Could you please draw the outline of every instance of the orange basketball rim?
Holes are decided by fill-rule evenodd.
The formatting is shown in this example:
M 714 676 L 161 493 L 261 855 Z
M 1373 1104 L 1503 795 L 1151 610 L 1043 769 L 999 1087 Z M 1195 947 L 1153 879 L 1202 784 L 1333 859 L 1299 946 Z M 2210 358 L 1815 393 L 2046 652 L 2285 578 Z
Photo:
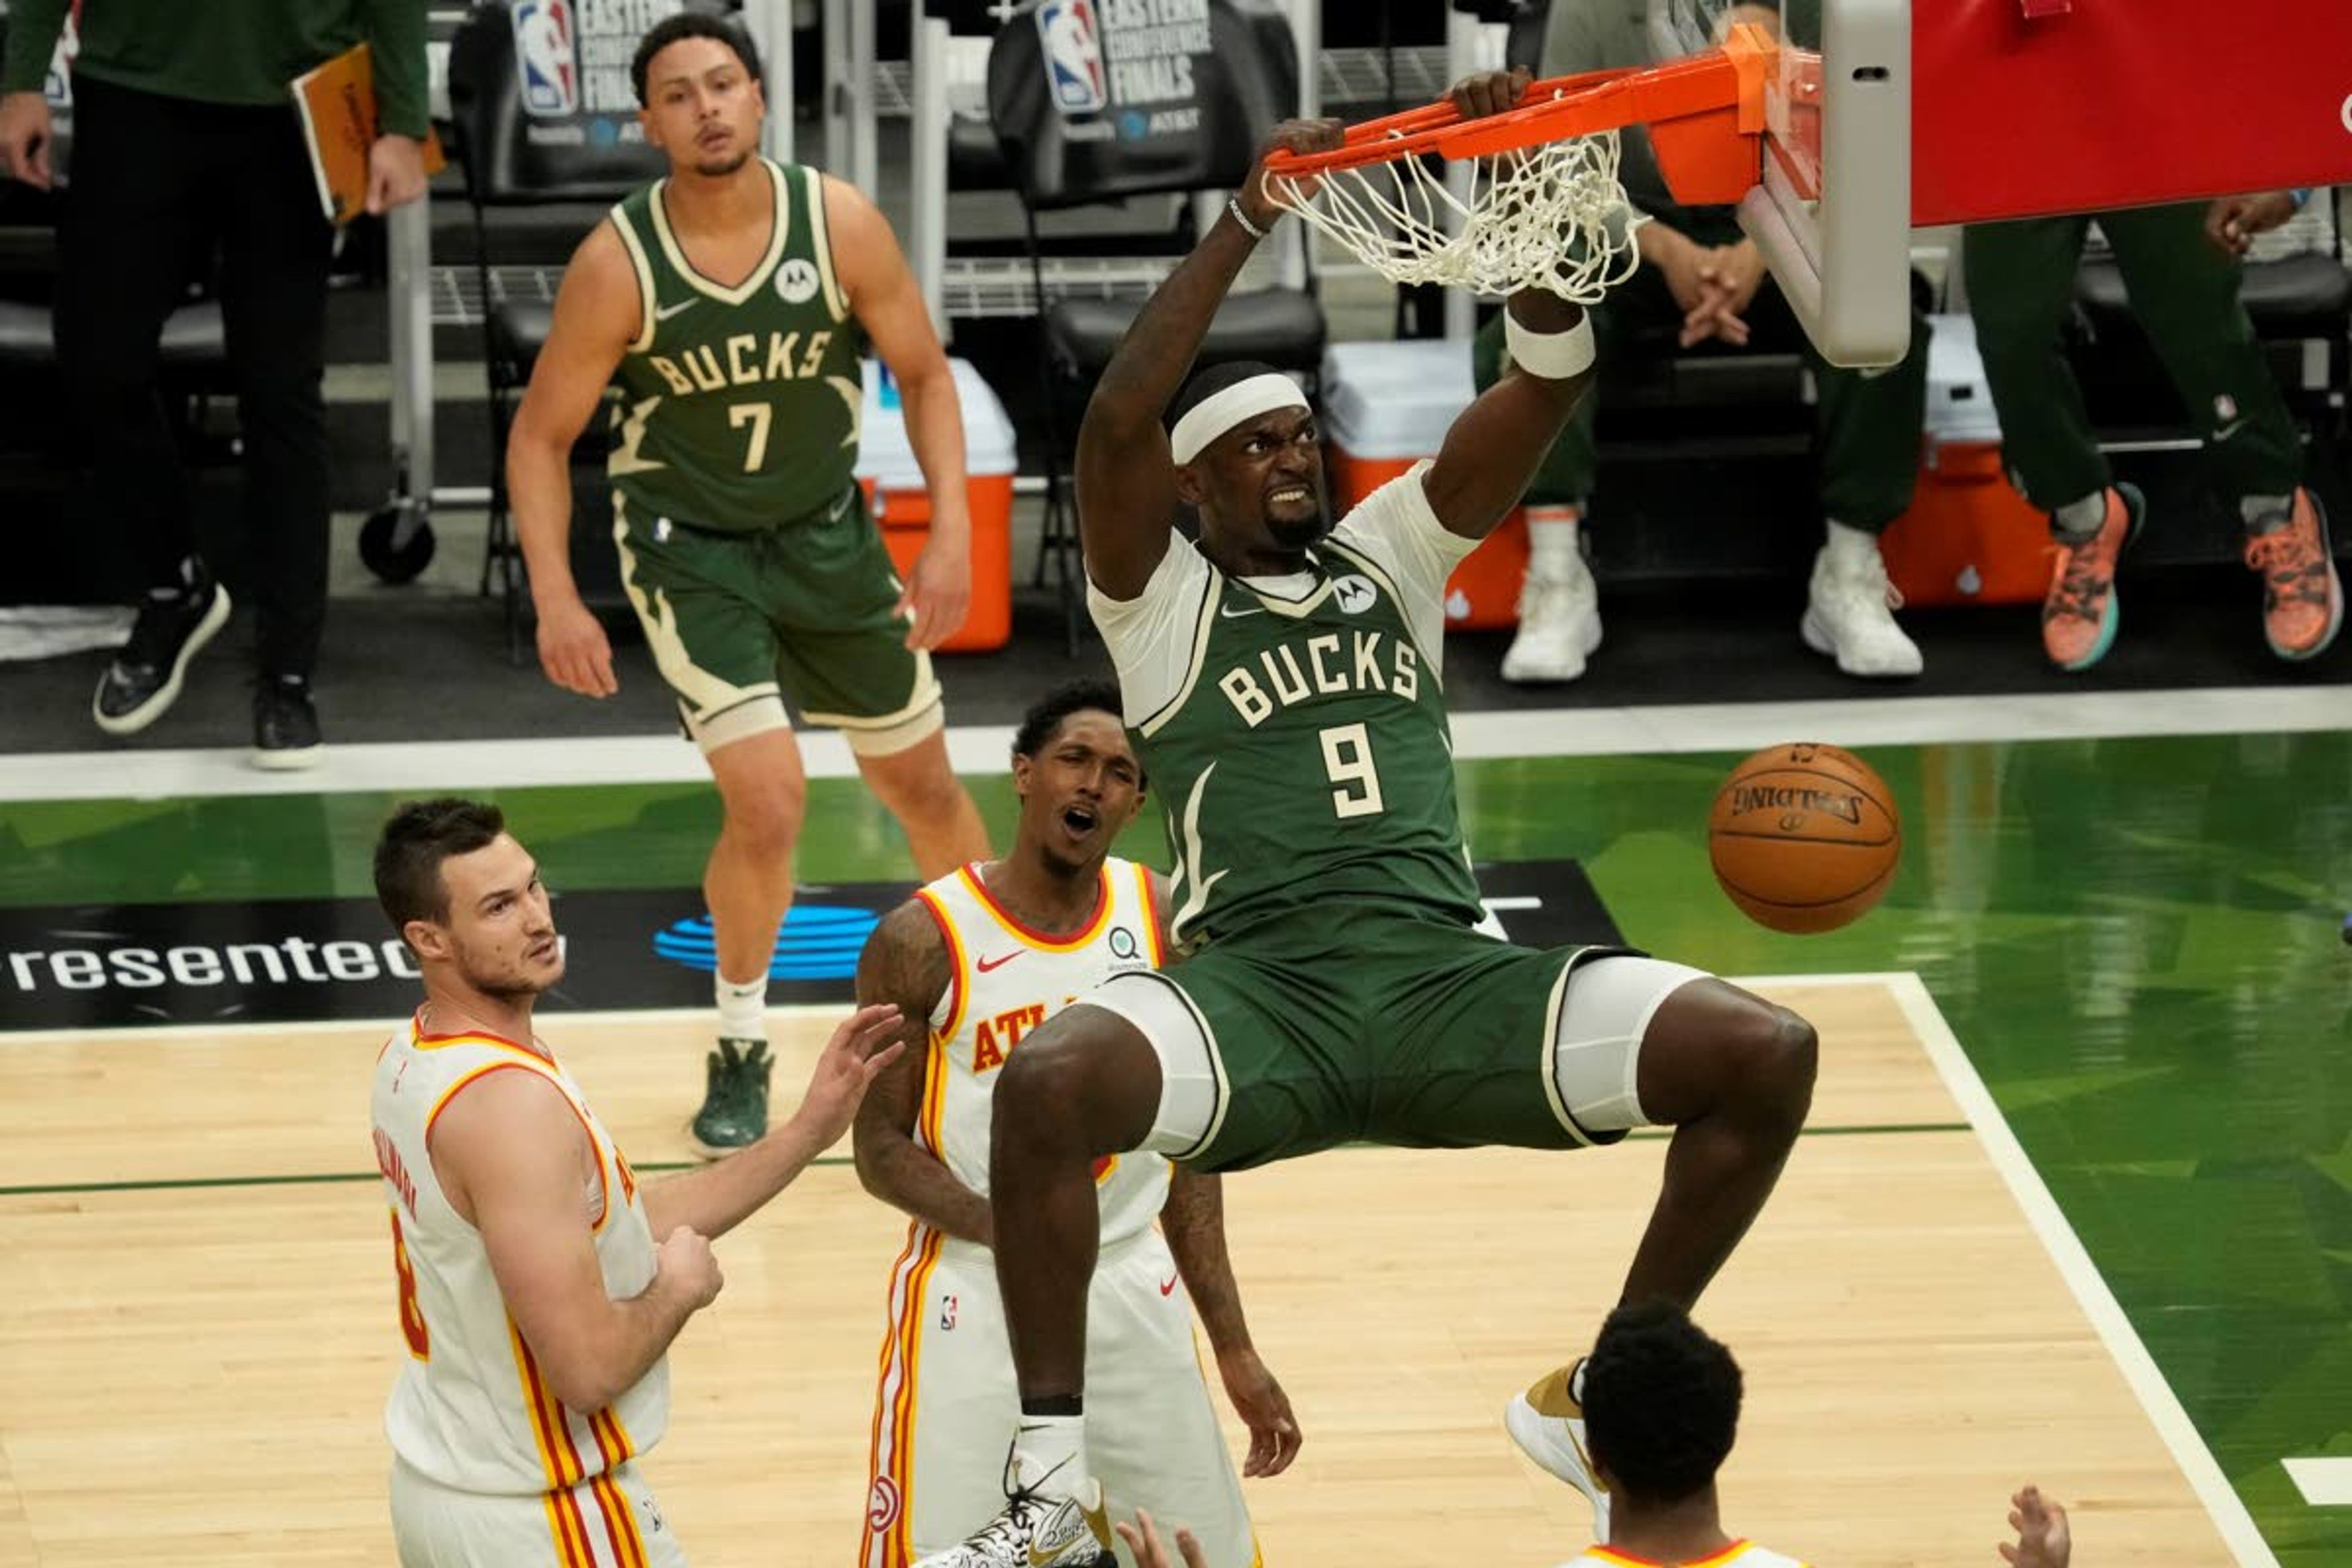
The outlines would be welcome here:
M 1265 161 L 1268 174 L 1296 178 L 1360 168 L 1425 153 L 1458 162 L 1645 124 L 1662 172 L 1676 202 L 1691 205 L 1736 204 L 1759 180 L 1766 121 L 1765 87 L 1777 77 L 1779 43 L 1759 26 L 1743 23 L 1731 27 L 1720 47 L 1654 67 L 1593 71 L 1533 82 L 1514 109 L 1485 118 L 1465 121 L 1449 100 L 1349 126 L 1339 148 L 1312 155 L 1276 152 Z

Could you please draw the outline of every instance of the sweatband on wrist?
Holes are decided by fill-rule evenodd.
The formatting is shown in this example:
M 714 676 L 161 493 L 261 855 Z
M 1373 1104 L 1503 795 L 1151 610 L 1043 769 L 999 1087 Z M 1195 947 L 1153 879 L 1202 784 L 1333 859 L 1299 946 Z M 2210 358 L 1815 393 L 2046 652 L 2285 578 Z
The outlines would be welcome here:
M 1286 375 L 1266 372 L 1223 388 L 1193 406 L 1178 420 L 1170 436 L 1171 458 L 1179 465 L 1191 462 L 1213 441 L 1244 421 L 1275 410 L 1292 407 L 1307 410 L 1312 408 L 1301 388 Z
M 1591 366 L 1597 354 L 1590 316 L 1581 317 L 1573 327 L 1559 332 L 1538 332 L 1524 325 L 1506 308 L 1506 342 L 1512 363 L 1540 379 L 1563 380 L 1578 375 Z
M 1268 232 L 1253 223 L 1239 205 L 1237 195 L 1228 195 L 1227 211 L 1236 223 L 1255 240 L 1263 240 Z

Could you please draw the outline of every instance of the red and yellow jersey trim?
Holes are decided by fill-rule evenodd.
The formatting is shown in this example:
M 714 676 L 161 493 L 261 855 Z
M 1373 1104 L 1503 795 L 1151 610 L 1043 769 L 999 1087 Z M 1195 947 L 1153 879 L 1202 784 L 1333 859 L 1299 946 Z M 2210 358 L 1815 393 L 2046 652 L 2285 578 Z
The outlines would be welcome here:
M 1151 868 L 1140 864 L 1135 864 L 1130 867 L 1137 881 L 1139 907 L 1143 913 L 1151 965 L 1155 969 L 1166 968 L 1166 956 L 1158 901 L 1153 889 Z
M 543 1472 L 550 1480 L 544 1501 L 559 1559 L 565 1568 L 596 1568 L 586 1523 L 572 1489 L 583 1477 L 584 1470 L 564 1419 L 563 1408 L 546 1387 L 533 1356 L 518 1326 L 509 1316 L 509 1326 L 524 1405 L 529 1415 Z
M 594 1130 L 583 1108 L 556 1077 L 551 1066 L 535 1058 L 531 1061 L 500 1060 L 487 1063 L 462 1075 L 445 1089 L 425 1116 L 424 1138 L 429 1158 L 433 1131 L 438 1118 L 460 1091 L 492 1073 L 506 1070 L 522 1070 L 536 1074 L 556 1089 L 580 1122 L 596 1165 L 600 1199 L 598 1218 L 592 1225 L 592 1235 L 600 1234 L 614 1210 L 606 1163 Z
M 969 971 L 969 961 L 953 920 L 934 893 L 928 889 L 919 890 L 915 896 L 931 916 L 941 935 L 949 957 L 949 1005 L 945 1024 L 930 1032 L 935 1047 L 956 1037 L 961 1029 L 970 994 L 964 977 Z
M 1034 950 L 1056 953 L 1074 952 L 1093 943 L 1107 926 L 1115 904 L 1108 864 L 1101 870 L 1097 907 L 1080 931 L 1066 938 L 1039 931 L 1018 920 L 996 901 L 972 866 L 963 867 L 956 873 L 984 911 L 1003 931 Z
M 1700 1559 L 1691 1559 L 1675 1565 L 1664 1564 L 1656 1560 L 1597 1544 L 1588 1548 L 1584 1556 L 1601 1563 L 1617 1565 L 1621 1568 L 1720 1568 L 1735 1563 L 1751 1550 L 1752 1542 L 1744 1538 L 1734 1541 L 1720 1552 Z

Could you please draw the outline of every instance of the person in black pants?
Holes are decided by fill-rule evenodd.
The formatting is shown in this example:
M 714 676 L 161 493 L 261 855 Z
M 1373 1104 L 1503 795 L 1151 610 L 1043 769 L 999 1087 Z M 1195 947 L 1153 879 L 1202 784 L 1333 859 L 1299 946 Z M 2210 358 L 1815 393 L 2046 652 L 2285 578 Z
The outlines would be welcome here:
M 92 705 L 99 728 L 118 736 L 146 729 L 177 700 L 188 664 L 229 617 L 230 597 L 194 550 L 187 488 L 156 384 L 160 332 L 196 265 L 219 253 L 223 313 L 244 447 L 245 508 L 258 662 L 254 762 L 269 769 L 310 766 L 321 752 L 310 682 L 321 641 L 328 575 L 328 453 L 321 385 L 325 297 L 334 232 L 322 212 L 289 86 L 297 76 L 363 39 L 370 44 L 383 132 L 371 149 L 369 209 L 379 214 L 423 194 L 422 140 L 427 125 L 423 0 L 262 0 L 239 6 L 235 25 L 186 0 L 109 0 L 84 7 L 72 79 L 75 115 L 71 187 L 62 225 L 55 332 L 67 395 L 104 504 L 149 585 L 129 643 L 101 678 Z M 49 185 L 50 113 L 40 90 L 68 0 L 16 0 L 0 73 L 0 171 L 38 187 Z

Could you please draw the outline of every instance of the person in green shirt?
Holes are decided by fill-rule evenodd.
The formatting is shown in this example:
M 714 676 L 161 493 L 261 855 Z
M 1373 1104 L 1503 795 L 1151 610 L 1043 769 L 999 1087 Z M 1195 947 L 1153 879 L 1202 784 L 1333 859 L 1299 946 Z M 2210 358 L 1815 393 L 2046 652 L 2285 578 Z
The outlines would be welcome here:
M 929 654 L 963 621 L 969 598 L 970 530 L 961 419 L 952 375 L 917 283 L 883 216 L 846 183 L 757 154 L 764 105 L 757 50 L 727 21 L 690 12 L 660 21 L 640 41 L 632 68 L 647 142 L 668 155 L 671 174 L 625 198 L 576 248 L 505 454 L 509 494 L 537 611 L 540 661 L 556 685 L 597 699 L 617 690 L 608 638 L 580 596 L 569 566 L 572 444 L 617 388 L 607 467 L 623 585 L 721 794 L 724 816 L 703 883 L 714 929 L 718 1038 L 692 1136 L 713 1157 L 750 1144 L 765 1132 L 770 1075 L 763 1006 L 776 935 L 789 906 L 807 789 L 786 700 L 811 723 L 842 730 L 867 784 L 900 822 L 924 881 L 990 855 L 984 826 L 948 761 L 942 697 Z M 932 505 L 929 542 L 902 583 L 854 477 L 863 397 L 861 356 L 867 339 L 900 385 L 908 435 Z
M 60 374 L 104 514 L 118 527 L 146 586 L 130 641 L 103 674 L 93 700 L 93 720 L 107 734 L 129 735 L 153 724 L 179 697 L 189 663 L 230 617 L 230 595 L 195 550 L 187 489 L 157 385 L 160 335 L 195 268 L 219 258 L 219 295 L 243 437 L 249 591 L 257 614 L 253 762 L 263 768 L 309 767 L 322 754 L 310 684 L 324 626 L 329 552 L 329 455 L 321 384 L 326 293 L 334 231 L 322 211 L 290 88 L 295 78 L 362 41 L 370 45 L 382 132 L 370 149 L 369 210 L 380 214 L 421 195 L 426 116 L 424 0 L 98 0 L 80 8 L 71 76 L 73 122 L 70 187 L 64 205 L 55 324 Z M 43 189 L 54 184 L 52 113 L 41 89 L 69 10 L 68 0 L 16 0 L 0 65 L 0 173 Z

